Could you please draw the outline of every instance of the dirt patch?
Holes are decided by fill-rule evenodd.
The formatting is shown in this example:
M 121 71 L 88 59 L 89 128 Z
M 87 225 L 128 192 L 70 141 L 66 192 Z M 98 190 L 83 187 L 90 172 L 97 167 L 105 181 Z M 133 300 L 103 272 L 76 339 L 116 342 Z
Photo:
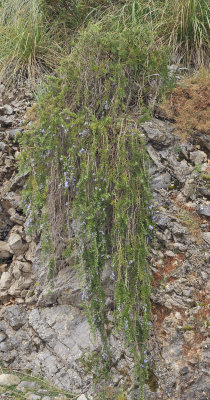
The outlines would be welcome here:
M 183 139 L 188 135 L 198 132 L 201 132 L 206 134 L 210 134 L 210 121 L 209 117 L 210 113 L 210 73 L 206 71 L 202 71 L 193 77 L 183 79 L 173 90 L 171 94 L 169 95 L 167 100 L 156 108 L 156 115 L 160 118 L 169 120 L 175 123 L 177 128 L 175 132 L 180 135 Z

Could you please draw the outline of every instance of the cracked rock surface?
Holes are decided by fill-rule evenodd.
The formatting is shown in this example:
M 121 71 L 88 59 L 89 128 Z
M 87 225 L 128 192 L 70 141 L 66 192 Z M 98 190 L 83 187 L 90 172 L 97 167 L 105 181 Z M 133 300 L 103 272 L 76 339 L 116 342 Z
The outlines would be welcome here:
M 210 243 L 209 220 L 210 214 L 209 159 L 209 137 L 201 133 L 184 141 L 175 136 L 173 124 L 155 118 L 141 127 L 145 136 L 150 157 L 151 188 L 154 196 L 154 222 L 156 226 L 156 236 L 151 251 L 151 264 L 153 273 L 152 318 L 153 325 L 148 343 L 149 353 L 149 379 L 145 389 L 147 400 L 183 399 L 208 400 L 210 396 L 208 365 L 210 353 L 208 332 L 209 288 Z M 32 103 L 30 97 L 19 96 L 14 92 L 7 103 L 0 104 L 0 282 L 0 359 L 11 368 L 28 368 L 35 374 L 40 374 L 61 388 L 81 394 L 79 399 L 91 398 L 92 371 L 84 367 L 83 355 L 97 353 L 101 340 L 96 344 L 93 340 L 87 320 L 82 311 L 80 287 L 75 270 L 71 265 L 65 265 L 55 276 L 53 289 L 48 279 L 48 270 L 41 260 L 41 246 L 38 238 L 28 236 L 26 220 L 21 208 L 21 190 L 27 176 L 18 176 L 16 158 L 19 151 L 18 144 L 15 140 L 16 133 L 22 131 L 21 121 L 26 110 Z M 128 400 L 132 382 L 133 360 L 124 348 L 122 336 L 112 333 L 111 340 L 113 358 L 112 377 L 109 384 L 111 389 L 122 388 L 128 393 Z M 105 278 L 107 289 L 110 289 L 110 282 Z M 31 393 L 42 399 L 43 395 Z

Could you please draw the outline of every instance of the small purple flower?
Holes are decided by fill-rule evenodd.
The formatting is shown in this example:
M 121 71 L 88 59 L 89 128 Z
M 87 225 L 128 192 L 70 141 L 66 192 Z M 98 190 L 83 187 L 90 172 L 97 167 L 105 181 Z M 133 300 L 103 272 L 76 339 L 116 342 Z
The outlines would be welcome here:
M 43 129 L 42 128 L 41 133 L 44 133 L 45 131 L 45 129 Z
M 110 276 L 110 279 L 113 280 L 115 279 L 115 273 L 113 271 Z
M 151 225 L 149 225 L 149 229 L 152 230 L 155 228 Z
M 65 184 L 65 188 L 68 188 L 69 186 L 69 182 L 66 178 L 64 184 Z
M 108 356 L 106 352 L 103 352 L 102 354 L 102 358 L 105 360 L 109 359 L 108 358 Z
M 133 264 L 133 260 L 130 260 L 129 263 L 129 265 Z
M 153 205 L 150 205 L 149 207 L 150 211 L 153 207 Z

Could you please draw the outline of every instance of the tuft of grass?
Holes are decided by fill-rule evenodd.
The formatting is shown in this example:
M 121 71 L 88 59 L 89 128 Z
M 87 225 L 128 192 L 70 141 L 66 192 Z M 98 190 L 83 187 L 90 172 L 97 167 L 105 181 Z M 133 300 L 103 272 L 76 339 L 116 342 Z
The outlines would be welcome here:
M 209 39 L 209 5 L 207 0 L 168 0 L 160 1 L 157 2 L 159 9 L 155 16 L 155 24 L 160 40 L 170 46 L 173 54 L 180 61 L 185 64 L 195 66 L 208 65 Z M 156 20 L 156 16 L 159 16 L 159 20 Z
M 42 74 L 53 70 L 58 64 L 60 56 L 63 50 L 61 45 L 64 38 L 56 27 L 56 23 L 49 25 L 45 17 L 40 0 L 3 0 L 0 4 L 0 80 L 9 85 L 18 81 L 21 83 L 27 79 L 30 86 L 34 86 L 37 80 Z

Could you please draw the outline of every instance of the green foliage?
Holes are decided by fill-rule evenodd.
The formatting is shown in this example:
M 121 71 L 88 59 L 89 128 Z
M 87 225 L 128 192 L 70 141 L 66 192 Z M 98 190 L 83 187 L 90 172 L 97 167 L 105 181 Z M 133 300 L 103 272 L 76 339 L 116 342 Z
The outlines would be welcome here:
M 158 74 L 158 85 L 162 78 L 167 76 L 167 51 L 163 48 L 156 49 L 148 24 L 141 26 L 138 19 L 134 19 L 129 8 L 123 11 L 123 20 L 119 20 L 119 12 L 104 16 L 99 22 L 89 24 L 87 28 L 81 31 L 69 57 L 63 60 L 56 77 L 50 77 L 48 83 L 40 89 L 38 95 L 38 106 L 39 122 L 20 138 L 23 150 L 21 156 L 21 169 L 30 173 L 24 192 L 24 203 L 35 229 L 42 228 L 44 240 L 43 245 L 50 253 L 50 272 L 52 277 L 65 255 L 75 256 L 75 263 L 82 278 L 84 305 L 92 331 L 100 334 L 103 345 L 102 360 L 107 368 L 111 365 L 111 356 L 109 346 L 109 317 L 111 310 L 106 300 L 107 294 L 103 277 L 107 275 L 113 291 L 111 300 L 114 305 L 113 315 L 116 329 L 124 331 L 126 342 L 136 361 L 136 376 L 140 386 L 140 399 L 144 398 L 143 387 L 147 374 L 146 342 L 150 324 L 150 308 L 151 274 L 148 262 L 149 244 L 153 236 L 151 196 L 149 188 L 148 161 L 143 136 L 139 130 L 138 123 L 153 88 L 150 84 L 149 75 Z
M 67 29 L 74 30 L 81 26 L 83 24 L 87 23 L 90 18 L 100 17 L 106 11 L 108 7 L 110 7 L 122 4 L 127 0 L 120 0 L 116 1 L 112 0 L 54 0 L 43 0 L 43 7 L 45 7 L 46 11 L 50 18 L 56 19 L 61 25 L 65 25 Z
M 43 12 L 40 0 L 3 0 L 0 4 L 0 77 L 10 84 L 17 81 L 20 82 L 27 78 L 30 85 L 35 85 L 36 79 L 45 72 L 52 70 L 57 66 L 61 51 L 61 44 L 64 38 L 61 39 L 60 34 L 56 22 L 52 24 L 48 24 Z

